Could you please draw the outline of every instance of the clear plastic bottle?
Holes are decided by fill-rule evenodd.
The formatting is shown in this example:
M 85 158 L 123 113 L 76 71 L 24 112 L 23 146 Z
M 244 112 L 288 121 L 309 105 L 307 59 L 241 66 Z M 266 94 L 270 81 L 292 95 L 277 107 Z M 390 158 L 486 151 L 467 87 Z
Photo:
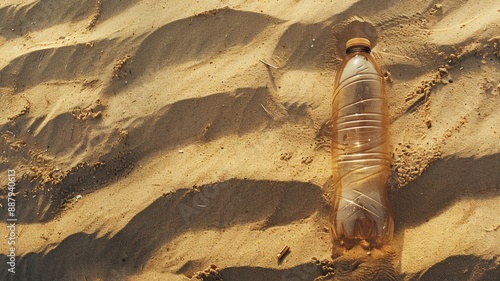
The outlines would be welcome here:
M 371 55 L 371 45 L 369 40 L 362 38 L 353 38 L 346 43 L 346 51 L 347 55 L 336 75 L 333 102 L 333 114 L 332 118 L 333 128 L 332 147 L 333 169 L 333 175 L 335 187 L 335 195 L 330 217 L 330 225 L 334 238 L 348 245 L 352 245 L 363 240 L 367 241 L 372 245 L 378 246 L 388 242 L 392 239 L 394 228 L 394 221 L 387 197 L 388 181 L 390 173 L 390 147 L 388 105 L 384 80 L 379 67 Z

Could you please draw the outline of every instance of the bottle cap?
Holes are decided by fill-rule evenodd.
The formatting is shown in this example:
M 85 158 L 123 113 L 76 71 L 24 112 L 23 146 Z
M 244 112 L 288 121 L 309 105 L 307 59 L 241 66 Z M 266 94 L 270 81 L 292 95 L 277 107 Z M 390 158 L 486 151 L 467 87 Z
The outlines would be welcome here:
M 346 49 L 350 49 L 348 48 L 355 46 L 366 47 L 370 49 L 371 49 L 371 44 L 369 40 L 365 38 L 361 38 L 357 37 L 359 38 L 353 38 L 347 41 L 346 44 Z

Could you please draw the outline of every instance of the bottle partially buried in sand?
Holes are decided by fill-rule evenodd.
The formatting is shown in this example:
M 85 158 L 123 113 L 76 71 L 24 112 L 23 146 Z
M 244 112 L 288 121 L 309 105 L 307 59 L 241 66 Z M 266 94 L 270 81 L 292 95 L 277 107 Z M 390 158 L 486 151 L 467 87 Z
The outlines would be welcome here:
M 330 216 L 330 225 L 335 241 L 350 247 L 362 241 L 368 242 L 370 246 L 378 247 L 391 241 L 394 230 L 394 221 L 387 197 L 388 181 L 390 173 L 390 148 L 388 104 L 384 81 L 379 67 L 371 55 L 371 42 L 364 38 L 354 38 L 346 42 L 346 51 L 347 55 L 336 75 L 333 102 L 333 110 L 332 123 L 333 131 L 332 142 L 333 176 L 335 187 L 334 200 Z

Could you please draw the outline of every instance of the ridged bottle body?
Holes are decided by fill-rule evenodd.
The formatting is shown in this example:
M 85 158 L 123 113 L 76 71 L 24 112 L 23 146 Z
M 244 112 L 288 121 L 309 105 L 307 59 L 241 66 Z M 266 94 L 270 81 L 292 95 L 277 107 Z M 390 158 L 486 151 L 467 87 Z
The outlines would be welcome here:
M 347 56 L 336 76 L 333 103 L 332 125 L 333 129 L 332 144 L 333 174 L 335 189 L 334 200 L 330 217 L 331 229 L 336 239 L 351 244 L 356 241 L 365 240 L 377 245 L 389 242 L 392 238 L 394 229 L 394 221 L 387 197 L 388 181 L 390 173 L 390 147 L 388 105 L 384 81 L 379 67 L 369 52 L 357 51 Z

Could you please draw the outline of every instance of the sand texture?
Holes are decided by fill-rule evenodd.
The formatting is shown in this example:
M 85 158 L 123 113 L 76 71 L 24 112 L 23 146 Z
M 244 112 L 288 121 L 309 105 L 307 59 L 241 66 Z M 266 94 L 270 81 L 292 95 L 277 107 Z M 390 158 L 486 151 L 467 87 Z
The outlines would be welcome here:
M 295 1 L 207 1 L 9 0 L 0 2 L 0 280 L 216 280 L 233 281 L 266 280 L 500 280 L 500 4 L 497 0 L 441 1 Z M 396 225 L 394 242 L 383 249 L 353 249 L 332 260 L 332 243 L 328 228 L 328 215 L 335 184 L 331 177 L 330 130 L 333 80 L 343 58 L 346 39 L 361 35 L 374 42 L 373 55 L 380 65 L 387 82 L 391 123 L 392 172 L 389 189 Z M 8 170 L 16 170 L 16 199 L 15 274 L 9 273 Z M 291 250 L 278 262 L 277 255 L 286 244 Z

